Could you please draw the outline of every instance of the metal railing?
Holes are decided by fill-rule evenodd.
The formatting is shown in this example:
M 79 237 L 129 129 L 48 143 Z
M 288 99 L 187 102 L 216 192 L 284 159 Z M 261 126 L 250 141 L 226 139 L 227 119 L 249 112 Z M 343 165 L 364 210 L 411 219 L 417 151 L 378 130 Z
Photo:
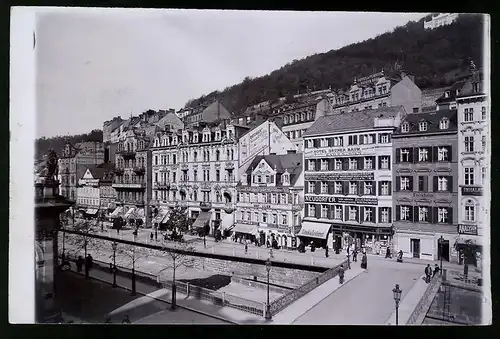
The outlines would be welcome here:
M 439 275 L 435 275 L 432 279 L 419 302 L 413 311 L 408 320 L 406 324 L 409 325 L 421 325 L 423 321 L 442 282 L 442 277 Z
M 340 267 L 340 265 L 346 265 L 347 261 L 345 259 L 342 263 L 322 273 L 295 289 L 277 299 L 270 304 L 270 309 L 271 315 L 274 315 L 282 310 L 296 300 L 300 298 L 311 291 L 315 288 L 338 275 Z

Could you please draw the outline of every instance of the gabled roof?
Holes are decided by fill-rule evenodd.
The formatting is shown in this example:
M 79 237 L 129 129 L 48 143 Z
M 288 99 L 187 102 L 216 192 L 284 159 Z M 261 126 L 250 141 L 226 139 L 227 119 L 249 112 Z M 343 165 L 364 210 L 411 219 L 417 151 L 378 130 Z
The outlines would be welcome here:
M 114 170 L 115 166 L 113 163 L 102 163 L 104 164 L 94 165 L 88 165 L 87 167 L 91 173 L 94 179 L 107 180 L 111 180 L 112 178 L 113 168 Z M 110 177 L 111 174 L 111 179 Z
M 405 110 L 403 106 L 391 106 L 368 110 L 363 110 L 355 112 L 346 113 L 322 116 L 318 118 L 306 132 L 303 136 L 305 137 L 309 136 L 360 130 L 374 128 L 374 118 L 393 118 L 400 114 L 405 114 Z
M 203 110 L 202 115 L 204 116 L 208 115 L 216 117 L 216 116 L 225 117 L 231 117 L 231 115 L 227 109 L 218 101 L 215 101 L 212 103 L 207 107 Z
M 255 168 L 261 161 L 263 158 L 274 170 L 275 168 L 278 174 L 283 174 L 287 170 L 290 175 L 290 186 L 294 186 L 302 171 L 302 161 L 303 157 L 302 153 L 292 153 L 294 154 L 274 155 L 256 156 L 246 171 L 246 174 L 250 176 L 252 172 Z M 281 182 L 276 185 L 280 186 Z
M 443 96 L 444 93 L 451 88 L 449 85 L 448 87 L 444 87 L 435 89 L 430 89 L 422 90 L 422 107 L 424 108 L 431 107 L 433 108 L 429 110 L 434 110 L 436 105 L 436 100 Z
M 451 110 L 437 110 L 431 112 L 415 113 L 406 115 L 402 120 L 400 127 L 397 128 L 393 135 L 398 137 L 398 135 L 403 136 L 409 134 L 426 134 L 440 132 L 444 132 L 442 133 L 457 131 L 457 112 L 455 109 Z M 448 129 L 444 130 L 439 129 L 439 123 L 443 118 L 447 118 L 449 121 L 449 125 Z M 419 131 L 419 122 L 423 120 L 426 121 L 428 124 L 426 131 Z M 410 124 L 409 125 L 409 132 L 401 132 L 401 126 L 406 123 Z
M 452 101 L 454 101 L 459 94 L 457 96 L 457 90 L 460 91 L 465 83 L 465 80 L 461 80 L 456 82 L 448 89 L 443 92 L 441 96 L 437 99 L 436 98 L 436 103 L 442 103 Z M 448 97 L 446 97 L 447 92 L 449 92 L 449 93 Z
M 464 97 L 469 96 L 480 95 L 485 94 L 484 85 L 484 75 L 482 71 L 478 71 L 472 75 L 469 79 L 465 81 L 461 89 L 461 92 L 458 97 Z M 474 92 L 473 83 L 479 83 L 479 88 L 478 92 Z

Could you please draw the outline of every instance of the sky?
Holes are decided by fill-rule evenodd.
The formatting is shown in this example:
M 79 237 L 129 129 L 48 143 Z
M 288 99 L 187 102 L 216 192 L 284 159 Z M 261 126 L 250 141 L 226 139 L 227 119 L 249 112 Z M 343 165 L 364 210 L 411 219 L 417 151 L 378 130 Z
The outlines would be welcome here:
M 188 100 L 241 82 L 246 76 L 255 77 L 265 75 L 295 59 L 300 59 L 316 53 L 322 53 L 371 38 L 405 24 L 409 21 L 421 19 L 426 13 L 312 12 L 162 10 L 145 10 L 82 9 L 78 10 L 38 13 L 36 19 L 36 49 L 37 137 L 87 133 L 96 128 L 102 129 L 103 122 L 119 115 L 124 119 L 150 109 L 182 108 Z

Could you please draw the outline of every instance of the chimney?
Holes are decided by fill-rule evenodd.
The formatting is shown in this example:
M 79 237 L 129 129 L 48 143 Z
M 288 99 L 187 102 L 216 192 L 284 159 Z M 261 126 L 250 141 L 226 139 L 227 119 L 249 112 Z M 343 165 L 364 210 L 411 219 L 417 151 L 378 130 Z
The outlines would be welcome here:
M 287 150 L 287 154 L 296 154 L 296 150 Z

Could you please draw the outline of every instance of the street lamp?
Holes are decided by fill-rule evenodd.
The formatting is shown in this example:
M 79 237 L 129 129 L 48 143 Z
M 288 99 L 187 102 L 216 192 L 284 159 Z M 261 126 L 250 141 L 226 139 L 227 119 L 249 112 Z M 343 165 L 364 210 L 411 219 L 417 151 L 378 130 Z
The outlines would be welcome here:
M 269 293 L 269 289 L 270 287 L 269 282 L 270 272 L 272 264 L 270 258 L 268 258 L 265 263 L 267 272 L 267 298 L 266 311 L 265 318 L 266 320 L 270 320 L 271 318 L 270 306 Z
M 442 268 L 443 261 L 442 254 L 442 248 L 444 240 L 442 234 L 438 241 L 439 243 L 439 249 L 440 265 L 440 275 L 442 275 L 443 266 Z
M 132 250 L 132 288 L 131 295 L 134 296 L 136 295 L 136 285 L 135 266 L 135 259 L 136 261 L 135 254 L 135 249 L 136 237 L 137 233 L 134 233 L 134 244 Z
M 396 284 L 394 289 L 392 290 L 395 303 L 396 311 L 396 325 L 398 325 L 398 315 L 399 303 L 401 299 L 402 291 L 399 287 L 399 284 Z
M 116 270 L 117 272 L 116 263 L 116 255 L 117 245 L 119 245 L 115 242 L 112 243 L 113 255 L 113 282 L 112 287 L 117 287 L 116 280 Z

